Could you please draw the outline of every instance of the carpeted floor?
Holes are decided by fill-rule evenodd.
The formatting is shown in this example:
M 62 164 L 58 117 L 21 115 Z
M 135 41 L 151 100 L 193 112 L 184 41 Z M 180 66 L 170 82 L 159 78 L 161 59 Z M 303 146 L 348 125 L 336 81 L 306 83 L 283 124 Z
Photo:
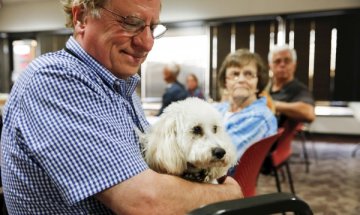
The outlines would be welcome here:
M 357 157 L 351 157 L 353 150 L 358 146 L 354 143 L 336 143 L 317 141 L 307 141 L 307 150 L 310 157 L 310 172 L 306 173 L 304 164 L 299 162 L 303 158 L 294 156 L 290 165 L 295 187 L 296 195 L 309 204 L 315 215 L 360 215 L 360 148 L 357 152 Z M 277 192 L 274 177 L 261 175 L 258 182 L 257 189 L 258 194 Z M 300 141 L 295 141 L 293 145 L 295 154 L 301 154 Z M 284 192 L 290 192 L 287 181 L 282 181 L 282 188 Z

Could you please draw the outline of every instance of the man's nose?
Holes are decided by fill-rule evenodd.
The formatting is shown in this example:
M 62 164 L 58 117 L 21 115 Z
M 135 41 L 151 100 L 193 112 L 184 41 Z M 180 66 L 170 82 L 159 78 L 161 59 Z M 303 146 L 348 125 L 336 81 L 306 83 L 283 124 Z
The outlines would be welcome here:
M 154 43 L 154 40 L 152 32 L 150 28 L 150 26 L 146 26 L 138 35 L 134 36 L 133 41 L 136 46 L 140 48 L 141 48 L 141 50 L 145 52 L 149 52 L 152 48 Z

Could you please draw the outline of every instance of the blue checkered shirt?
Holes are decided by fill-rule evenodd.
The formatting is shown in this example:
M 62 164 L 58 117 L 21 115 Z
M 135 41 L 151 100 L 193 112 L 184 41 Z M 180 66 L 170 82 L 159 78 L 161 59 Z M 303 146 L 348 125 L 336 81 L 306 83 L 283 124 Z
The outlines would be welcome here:
M 243 154 L 251 145 L 259 140 L 274 134 L 277 132 L 277 121 L 274 115 L 267 106 L 265 97 L 261 97 L 251 104 L 240 111 L 232 114 L 225 118 L 229 110 L 230 106 L 229 102 L 225 102 L 217 104 L 215 104 L 215 108 L 219 110 L 225 119 L 224 122 L 226 131 L 227 131 L 236 147 L 238 161 Z
M 94 195 L 104 190 L 136 175 L 149 168 L 142 157 L 137 136 L 134 132 L 134 125 L 142 130 L 148 127 L 139 99 L 136 94 L 135 90 L 140 78 L 136 75 L 125 80 L 117 78 L 85 52 L 71 36 L 66 45 L 70 53 L 63 50 L 46 54 L 33 61 L 15 84 L 9 98 L 4 111 L 4 125 L 1 142 L 2 146 L 2 166 L 3 188 L 8 209 L 11 214 L 111 214 L 110 210 L 95 199 Z

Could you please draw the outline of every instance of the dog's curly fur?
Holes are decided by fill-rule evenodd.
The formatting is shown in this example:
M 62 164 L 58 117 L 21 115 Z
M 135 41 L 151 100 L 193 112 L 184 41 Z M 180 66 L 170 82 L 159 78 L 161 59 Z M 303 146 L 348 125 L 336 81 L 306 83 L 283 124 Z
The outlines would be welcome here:
M 149 131 L 142 135 L 139 141 L 143 144 L 144 150 L 144 157 L 150 168 L 158 172 L 170 174 L 183 177 L 192 180 L 212 183 L 216 183 L 217 179 L 227 174 L 228 169 L 236 164 L 236 155 L 234 146 L 231 142 L 230 138 L 224 130 L 221 116 L 215 108 L 210 104 L 203 100 L 196 98 L 189 98 L 185 100 L 173 103 L 166 108 L 157 122 L 153 125 Z

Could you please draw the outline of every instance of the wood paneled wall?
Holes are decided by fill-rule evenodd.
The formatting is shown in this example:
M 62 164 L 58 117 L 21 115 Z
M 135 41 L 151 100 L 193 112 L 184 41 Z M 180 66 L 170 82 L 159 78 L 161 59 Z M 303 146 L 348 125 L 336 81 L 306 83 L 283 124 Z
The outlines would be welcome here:
M 294 34 L 294 47 L 298 54 L 296 77 L 302 82 L 307 85 L 312 92 L 316 100 L 320 101 L 360 101 L 360 10 L 353 10 L 349 11 L 330 14 L 318 13 L 310 16 L 303 15 L 293 16 L 282 16 L 286 23 L 286 42 L 289 43 L 289 34 L 291 30 Z M 216 81 L 215 81 L 222 62 L 226 55 L 230 52 L 231 42 L 232 27 L 235 28 L 235 48 L 249 48 L 250 40 L 250 35 L 253 34 L 255 40 L 254 51 L 261 55 L 266 63 L 267 57 L 270 47 L 270 38 L 271 28 L 275 29 L 274 34 L 276 42 L 277 28 L 277 22 L 275 17 L 271 20 L 242 21 L 240 20 L 231 22 L 217 23 L 211 26 L 211 32 L 217 32 L 217 34 L 209 34 L 217 37 L 217 44 L 212 43 L 212 37 L 210 40 L 211 50 L 216 50 L 217 68 L 213 68 L 211 72 L 210 95 L 217 101 L 220 97 Z M 336 65 L 334 78 L 330 74 L 332 29 L 337 29 Z M 310 33 L 313 29 L 315 33 L 314 58 L 310 60 Z M 309 65 L 313 59 L 313 76 L 309 76 Z M 210 58 L 214 57 L 211 51 Z

